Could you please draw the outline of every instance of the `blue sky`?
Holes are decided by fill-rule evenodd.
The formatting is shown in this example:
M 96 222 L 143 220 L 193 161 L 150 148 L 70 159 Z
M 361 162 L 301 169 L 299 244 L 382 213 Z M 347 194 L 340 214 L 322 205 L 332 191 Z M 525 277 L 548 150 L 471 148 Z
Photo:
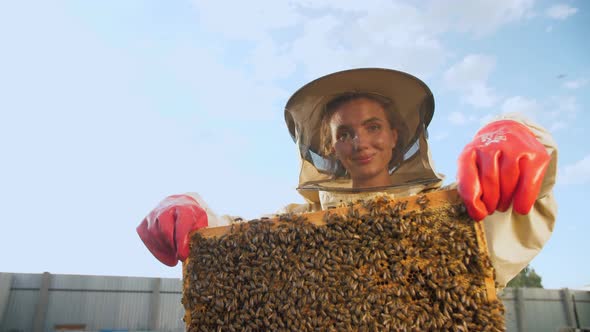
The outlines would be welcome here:
M 585 217 L 590 183 L 590 148 L 583 138 L 590 119 L 586 110 L 590 104 L 590 47 L 585 36 L 590 30 L 590 3 L 581 0 L 556 2 L 527 0 L 477 1 L 461 0 L 413 2 L 332 0 L 288 2 L 280 1 L 231 2 L 227 1 L 17 1 L 0 3 L 0 208 L 1 214 L 0 271 L 15 272 L 181 277 L 180 267 L 169 268 L 154 260 L 134 232 L 141 219 L 166 195 L 191 191 L 199 193 L 217 213 L 253 217 L 272 212 L 289 203 L 302 201 L 295 191 L 298 175 L 296 150 L 283 123 L 283 106 L 290 94 L 307 81 L 331 72 L 354 67 L 385 67 L 408 71 L 429 83 L 438 105 L 429 131 L 437 170 L 454 181 L 457 155 L 478 129 L 493 116 L 510 111 L 522 112 L 550 130 L 560 147 L 559 176 L 555 191 L 560 208 L 554 235 L 532 264 L 547 288 L 578 287 L 590 284 L 590 267 L 584 254 L 590 230 Z

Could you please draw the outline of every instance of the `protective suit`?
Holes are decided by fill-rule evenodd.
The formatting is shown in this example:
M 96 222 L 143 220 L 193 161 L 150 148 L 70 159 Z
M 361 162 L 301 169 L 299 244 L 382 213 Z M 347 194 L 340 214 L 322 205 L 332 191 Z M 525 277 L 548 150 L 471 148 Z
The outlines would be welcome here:
M 386 194 L 394 198 L 415 195 L 435 190 L 457 188 L 457 182 L 442 188 L 444 176 L 435 172 L 427 140 L 427 127 L 434 113 L 434 99 L 430 90 L 422 81 L 406 73 L 382 69 L 362 69 L 341 72 L 325 76 L 306 85 L 296 92 L 287 103 L 285 113 L 287 126 L 296 144 L 300 162 L 300 170 L 298 192 L 306 199 L 306 204 L 290 204 L 277 213 L 301 213 L 318 211 Z M 364 90 L 395 101 L 392 111 L 398 116 L 400 138 L 396 147 L 398 153 L 390 165 L 391 186 L 362 190 L 354 189 L 350 179 L 337 161 L 320 152 L 319 126 L 321 115 L 328 101 L 345 92 Z M 552 192 L 557 170 L 557 146 L 546 130 L 516 114 L 509 114 L 495 120 L 491 123 L 501 124 L 505 119 L 511 125 L 491 132 L 485 132 L 476 137 L 475 145 L 483 148 L 498 143 L 511 147 L 507 140 L 513 135 L 503 128 L 532 133 L 536 144 L 541 143 L 547 155 L 541 178 L 534 181 L 541 188 L 527 214 L 516 213 L 511 203 L 498 211 L 494 208 L 488 213 L 481 214 L 485 228 L 489 251 L 499 287 L 503 287 L 537 255 L 549 238 L 553 230 L 557 208 Z M 227 225 L 235 219 L 228 216 L 217 216 L 196 193 L 188 193 L 207 213 L 208 227 Z M 464 182 L 459 184 L 459 191 L 466 192 L 465 186 L 471 187 L 469 177 L 459 173 Z M 144 229 L 137 228 L 145 243 L 148 221 L 144 221 Z M 514 170 L 498 167 L 496 159 L 496 177 L 500 177 L 500 173 Z M 484 158 L 485 154 L 478 150 L 472 153 L 474 157 Z M 469 159 L 469 153 L 464 153 L 458 160 Z M 486 174 L 480 175 L 485 183 Z M 469 208 L 474 205 L 466 202 Z

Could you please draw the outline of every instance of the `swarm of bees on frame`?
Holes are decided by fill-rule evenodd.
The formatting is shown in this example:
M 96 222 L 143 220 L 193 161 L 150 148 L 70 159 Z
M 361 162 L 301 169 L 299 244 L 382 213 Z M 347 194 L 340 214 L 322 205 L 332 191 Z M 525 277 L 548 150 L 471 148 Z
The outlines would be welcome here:
M 390 205 L 384 197 L 365 202 L 363 213 L 351 206 L 347 215 L 326 214 L 324 226 L 313 225 L 300 215 L 282 215 L 279 223 L 266 220 L 255 220 L 233 226 L 230 233 L 217 238 L 205 238 L 196 233 L 192 238 L 190 259 L 185 267 L 183 300 L 186 312 L 187 331 L 398 331 L 505 331 L 504 307 L 498 299 L 491 300 L 486 297 L 485 272 L 491 268 L 489 258 L 479 252 L 473 221 L 469 218 L 462 205 L 450 205 L 442 208 L 428 209 L 428 200 L 418 201 L 420 211 L 407 212 L 403 204 Z

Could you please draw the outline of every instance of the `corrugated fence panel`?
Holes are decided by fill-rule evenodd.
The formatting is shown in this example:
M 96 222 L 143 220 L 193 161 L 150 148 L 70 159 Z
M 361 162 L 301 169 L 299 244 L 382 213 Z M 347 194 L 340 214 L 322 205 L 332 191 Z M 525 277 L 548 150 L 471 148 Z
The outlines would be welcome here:
M 55 291 L 50 291 L 49 309 L 47 313 L 45 329 L 51 331 L 56 324 L 85 324 L 88 330 L 115 329 L 122 329 L 147 330 L 150 298 L 150 293 L 117 292 L 79 291 Z
M 8 273 L 0 273 L 0 329 L 2 324 L 3 319 L 8 303 L 12 286 L 12 274 Z
M 105 290 L 116 291 L 152 291 L 152 286 L 153 278 L 131 277 L 107 276 L 66 275 L 52 275 L 51 289 L 72 289 L 97 290 L 101 291 Z
M 181 292 L 175 293 L 165 293 L 161 294 L 161 304 L 159 312 L 159 325 L 163 330 L 170 331 L 184 331 L 185 327 L 183 319 L 184 313 L 184 308 L 181 303 Z
M 158 317 L 159 327 L 161 327 L 162 331 L 178 332 L 186 330 L 182 319 L 184 315 L 184 308 L 181 303 L 182 293 L 182 279 L 161 279 L 161 292 L 159 313 Z
M 161 291 L 164 292 L 170 292 L 181 293 L 182 289 L 182 280 L 180 279 L 163 278 L 162 280 L 161 287 Z
M 36 306 L 39 296 L 39 289 L 15 289 L 13 288 L 10 294 L 7 307 L 4 316 L 4 320 L 1 325 L 4 332 L 13 330 L 18 331 L 32 331 L 33 327 L 33 318 Z
M 112 277 L 96 276 L 57 275 L 53 277 L 49 292 L 49 309 L 46 316 L 45 331 L 52 331 L 56 324 L 85 324 L 87 330 L 120 329 L 148 330 L 148 320 L 149 308 L 151 297 L 151 278 Z
M 517 318 L 515 314 L 515 300 L 512 289 L 505 289 L 500 297 L 504 303 L 506 311 L 505 314 L 505 318 L 507 331 L 517 331 Z
M 160 309 L 158 315 L 158 325 L 162 331 L 179 332 L 184 330 L 184 322 L 182 319 L 184 316 L 184 308 L 181 303 L 182 295 L 182 279 L 162 279 L 160 291 Z
M 87 331 L 114 330 L 175 332 L 184 331 L 184 309 L 181 303 L 182 280 L 178 279 L 65 275 L 49 275 L 49 284 L 47 310 L 45 316 L 39 315 L 45 331 L 53 332 L 56 324 L 84 324 Z M 573 295 L 580 325 L 582 327 L 590 327 L 590 292 L 582 291 L 534 289 L 505 289 L 501 296 L 506 308 L 506 317 L 507 331 L 518 331 L 520 318 L 525 331 L 556 331 L 560 328 L 575 325 L 573 310 L 573 302 L 565 303 L 568 296 Z M 8 294 L 6 285 L 0 287 L 0 301 L 4 293 L 6 301 L 3 319 L 0 323 L 0 332 L 15 331 L 31 331 L 33 327 L 33 319 L 39 298 L 42 274 L 11 274 L 11 287 Z M 0 274 L 0 282 L 6 283 L 6 274 Z M 520 303 L 525 305 L 519 308 Z
M 573 305 L 569 306 L 566 301 L 568 295 L 573 295 L 576 301 L 576 309 L 578 316 L 580 327 L 590 327 L 590 292 L 585 291 L 561 290 L 553 290 L 534 288 L 527 288 L 521 289 L 523 307 L 518 310 L 518 306 L 517 289 L 506 288 L 500 296 L 506 307 L 506 317 L 507 331 L 519 331 L 518 326 L 519 313 L 525 315 L 522 319 L 523 328 L 521 331 L 542 331 L 554 332 L 561 328 L 568 327 L 575 327 L 576 323 L 574 319 Z M 567 310 L 571 310 L 570 314 Z
M 42 278 L 42 274 L 12 274 L 12 284 L 4 314 L 3 320 L 0 325 L 4 331 L 31 331 L 33 328 L 33 319 L 37 302 L 39 297 L 39 290 Z
M 590 292 L 574 292 L 575 299 L 576 303 L 576 310 L 577 308 L 579 322 L 581 327 L 590 328 Z
M 528 331 L 556 331 L 560 328 L 568 326 L 567 318 L 566 318 L 563 300 L 559 290 L 550 290 L 531 288 L 525 288 L 524 290 L 525 310 L 524 308 L 526 327 Z
M 13 276 L 13 283 L 12 288 L 35 288 L 39 289 L 41 282 L 42 278 L 42 274 L 36 274 L 20 273 L 16 274 L 16 272 Z

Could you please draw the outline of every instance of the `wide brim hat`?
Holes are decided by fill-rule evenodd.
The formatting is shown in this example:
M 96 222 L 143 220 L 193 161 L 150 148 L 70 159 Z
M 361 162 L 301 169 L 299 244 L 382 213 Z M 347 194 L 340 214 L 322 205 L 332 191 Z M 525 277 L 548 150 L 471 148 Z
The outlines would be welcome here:
M 401 152 L 402 159 L 399 163 L 411 157 L 417 150 L 416 146 L 421 135 L 425 134 L 426 129 L 432 118 L 434 111 L 434 100 L 431 90 L 423 81 L 407 73 L 391 69 L 373 68 L 362 68 L 342 71 L 323 76 L 303 86 L 292 95 L 285 106 L 285 120 L 291 136 L 299 148 L 301 158 L 312 164 L 320 173 L 336 175 L 336 169 L 333 158 L 322 154 L 322 149 L 320 145 L 321 119 L 327 104 L 335 98 L 345 94 L 356 93 L 374 94 L 387 99 L 392 103 L 393 107 L 388 111 L 397 113 L 395 117 L 404 123 L 399 125 L 405 129 L 400 134 L 407 137 L 399 137 L 397 149 Z

